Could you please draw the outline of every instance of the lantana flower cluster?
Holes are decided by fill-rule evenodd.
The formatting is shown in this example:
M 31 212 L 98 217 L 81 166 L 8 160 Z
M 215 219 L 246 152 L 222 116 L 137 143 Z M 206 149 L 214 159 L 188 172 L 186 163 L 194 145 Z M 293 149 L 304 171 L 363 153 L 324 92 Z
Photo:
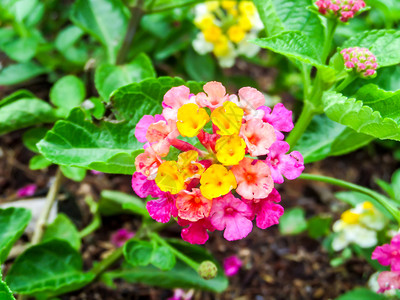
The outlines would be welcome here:
M 357 205 L 357 206 L 342 213 L 341 218 L 333 224 L 333 230 L 336 234 L 332 243 L 332 247 L 335 251 L 339 251 L 347 247 L 350 243 L 354 243 L 363 248 L 368 248 L 377 245 L 377 232 L 383 229 L 387 223 L 385 216 L 375 208 L 372 203 L 367 201 Z
M 376 248 L 372 254 L 372 259 L 376 259 L 381 265 L 386 266 L 390 266 L 391 271 L 384 271 L 379 274 L 378 278 L 378 282 L 380 289 L 378 290 L 379 294 L 388 290 L 396 289 L 400 289 L 400 234 L 395 235 L 389 244 L 385 244 Z
M 181 235 L 184 240 L 194 244 L 204 244 L 208 239 L 208 231 L 224 230 L 224 237 L 230 241 L 244 238 L 252 231 L 254 218 L 257 226 L 263 229 L 278 223 L 279 218 L 283 213 L 283 207 L 277 203 L 282 199 L 273 184 L 284 182 L 283 175 L 288 179 L 294 179 L 300 175 L 304 168 L 302 155 L 296 151 L 286 154 L 289 150 L 289 145 L 285 142 L 283 132 L 289 132 L 293 127 L 291 113 L 280 102 L 272 110 L 264 105 L 265 101 L 264 95 L 256 89 L 249 87 L 240 88 L 237 95 L 228 95 L 224 86 L 218 82 L 209 82 L 204 85 L 204 91 L 195 95 L 185 86 L 173 87 L 164 96 L 162 115 L 145 115 L 136 126 L 135 135 L 139 141 L 144 143 L 145 152 L 135 158 L 136 171 L 133 175 L 132 186 L 137 195 L 143 198 L 151 196 L 157 199 L 146 202 L 150 217 L 161 223 L 169 222 L 171 216 L 177 219 L 178 224 L 184 227 Z
M 361 9 L 366 7 L 364 0 L 319 0 L 314 3 L 318 8 L 319 12 L 327 17 L 332 18 L 338 18 L 342 22 L 346 22 L 350 19 L 354 17 Z
M 344 60 L 345 67 L 347 71 L 353 71 L 359 74 L 365 78 L 372 78 L 376 76 L 376 71 L 378 64 L 374 55 L 366 48 L 354 47 L 349 48 L 345 48 L 340 52 Z
M 252 44 L 246 41 L 256 38 L 263 26 L 256 9 L 252 1 L 209 1 L 205 3 L 199 4 L 195 7 L 195 24 L 200 30 L 196 38 L 193 42 L 194 49 L 201 55 L 211 52 L 218 58 L 219 64 L 223 67 L 233 67 L 237 55 L 243 55 L 251 57 L 257 54 L 260 49 L 257 45 Z

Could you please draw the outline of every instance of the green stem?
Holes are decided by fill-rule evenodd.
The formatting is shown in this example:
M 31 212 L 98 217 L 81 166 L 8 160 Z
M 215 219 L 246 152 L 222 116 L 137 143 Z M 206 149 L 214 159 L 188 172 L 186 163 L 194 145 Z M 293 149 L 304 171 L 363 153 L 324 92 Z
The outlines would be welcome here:
M 340 92 L 356 79 L 357 77 L 351 74 L 350 74 L 335 88 L 336 92 Z
M 395 219 L 400 225 L 400 213 L 398 209 L 394 206 L 388 202 L 384 196 L 374 191 L 364 187 L 345 181 L 327 176 L 310 174 L 303 173 L 297 178 L 308 180 L 318 181 L 327 183 L 341 187 L 354 191 L 362 193 L 369 196 L 374 199 L 384 207 Z
M 123 253 L 123 247 L 122 247 L 115 249 L 114 252 L 113 252 L 103 260 L 94 266 L 90 272 L 95 274 L 97 278 L 102 272 L 103 272 L 116 262 L 118 260 L 122 257 Z
M 200 265 L 200 264 L 194 261 L 190 258 L 185 255 L 170 245 L 170 244 L 157 234 L 156 233 L 152 233 L 151 236 L 151 238 L 155 240 L 160 244 L 168 248 L 173 252 L 175 256 L 184 262 L 189 266 L 195 270 L 197 272 Z
M 91 223 L 79 232 L 80 237 L 81 239 L 89 235 L 98 229 L 101 225 L 101 218 L 99 214 L 95 214 Z
M 338 24 L 337 20 L 329 19 L 327 19 L 327 25 L 326 40 L 324 41 L 324 45 L 322 55 L 322 60 L 324 63 L 327 62 L 327 59 L 330 51 L 332 47 L 332 45 L 334 34 Z
M 296 144 L 305 131 L 312 119 L 316 114 L 314 110 L 308 102 L 305 102 L 301 113 L 299 118 L 296 123 L 295 126 L 285 141 L 290 144 L 290 148 L 293 148 Z
M 128 52 L 132 42 L 135 35 L 141 19 L 144 14 L 144 12 L 142 8 L 144 1 L 145 0 L 138 0 L 136 5 L 132 7 L 131 8 L 131 16 L 129 20 L 128 27 L 123 43 L 120 50 L 119 49 L 118 55 L 116 60 L 116 64 L 122 64 L 125 60 L 126 56 Z

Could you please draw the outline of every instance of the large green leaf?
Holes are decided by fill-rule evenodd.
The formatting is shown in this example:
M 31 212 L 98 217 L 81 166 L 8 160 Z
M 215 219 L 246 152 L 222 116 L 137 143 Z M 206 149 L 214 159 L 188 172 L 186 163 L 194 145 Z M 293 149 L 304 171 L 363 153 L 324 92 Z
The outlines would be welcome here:
M 178 259 L 174 267 L 168 271 L 163 271 L 153 266 L 137 267 L 131 268 L 127 266 L 125 269 L 105 273 L 104 276 L 108 281 L 114 279 L 121 278 L 129 282 L 138 282 L 146 284 L 170 289 L 178 287 L 183 288 L 192 288 L 211 291 L 214 292 L 222 292 L 228 287 L 228 281 L 223 272 L 223 270 L 215 260 L 204 248 L 181 241 L 171 239 L 167 241 L 175 248 L 187 256 L 199 263 L 205 260 L 212 260 L 218 267 L 218 273 L 216 277 L 210 280 L 206 280 L 200 277 L 197 272 Z
M 142 152 L 140 143 L 136 141 L 134 134 L 134 125 L 123 122 L 118 123 L 106 122 L 102 122 L 97 126 L 85 119 L 85 114 L 79 107 L 71 111 L 71 115 L 65 120 L 57 121 L 52 130 L 49 130 L 44 139 L 37 144 L 39 150 L 46 158 L 54 163 L 61 165 L 94 169 L 103 172 L 125 174 L 133 174 L 134 170 L 134 160 L 137 155 Z
M 8 254 L 11 249 L 12 245 L 16 242 L 23 233 L 31 218 L 31 213 L 29 210 L 22 208 L 16 208 L 12 207 L 7 209 L 0 209 L 0 265 L 7 259 Z
M 317 49 L 321 49 L 323 45 L 322 37 L 324 36 L 324 29 L 318 16 L 307 9 L 307 6 L 311 5 L 313 1 L 307 0 L 253 0 L 259 12 L 261 20 L 263 21 L 268 36 L 275 35 L 284 31 L 300 31 L 308 37 L 313 46 Z M 319 56 L 321 53 L 318 53 L 318 58 Z
M 23 82 L 30 79 L 47 72 L 47 70 L 41 66 L 40 66 L 33 62 L 23 62 L 25 63 L 13 64 L 8 66 L 4 68 L 0 71 L 0 85 L 11 85 Z
M 124 65 L 120 65 L 104 64 L 96 69 L 95 78 L 95 84 L 98 91 L 102 98 L 107 102 L 112 92 L 121 87 L 127 85 L 131 83 L 138 82 L 144 79 L 154 77 L 156 76 L 156 74 L 151 61 L 149 57 L 145 54 L 141 52 L 134 60 L 128 64 Z
M 149 216 L 148 212 L 146 208 L 145 202 L 141 199 L 132 195 L 116 191 L 106 190 L 102 190 L 99 202 L 99 212 L 103 215 L 112 215 L 119 214 L 123 212 L 131 212 L 147 217 Z
M 149 13 L 163 11 L 172 9 L 184 6 L 191 5 L 205 1 L 203 0 L 173 0 L 175 1 L 167 0 L 155 0 L 153 1 L 145 1 L 145 8 Z
M 12 292 L 6 284 L 6 283 L 1 280 L 0 281 L 0 299 L 5 300 L 15 300 L 15 299 Z
M 270 50 L 283 55 L 287 56 L 289 58 L 293 58 L 305 63 L 307 63 L 317 67 L 323 66 L 322 59 L 321 61 L 320 54 L 321 54 L 319 50 L 312 42 L 308 36 L 303 33 L 299 31 L 286 31 L 268 38 L 259 38 L 252 41 L 254 43 L 259 46 Z
M 348 292 L 335 299 L 338 300 L 384 300 L 388 298 L 382 295 L 383 294 L 378 294 L 368 289 L 364 288 L 358 288 Z
M 54 109 L 47 103 L 37 98 L 28 92 L 23 91 L 21 92 L 16 92 L 0 101 L 0 134 L 3 134 L 15 130 L 31 126 L 36 124 L 52 122 L 55 120 Z
M 373 30 L 371 31 L 366 31 L 355 36 L 351 38 L 343 44 L 342 48 L 353 47 L 357 46 L 360 47 L 366 47 L 377 57 L 378 67 L 382 67 L 394 65 L 400 63 L 400 51 L 397 50 L 400 48 L 400 31 L 392 30 Z
M 326 92 L 323 96 L 323 101 L 325 112 L 330 119 L 347 126 L 358 132 L 370 135 L 377 138 L 386 139 L 400 140 L 400 128 L 399 124 L 400 116 L 400 91 L 394 92 L 388 92 L 380 89 L 376 86 L 371 84 L 360 89 L 356 95 L 356 98 L 348 98 L 339 93 L 333 92 Z
M 125 35 L 127 27 L 129 13 L 127 8 L 123 4 L 122 0 L 78 0 L 73 5 L 71 13 L 71 20 L 78 26 L 97 39 L 106 47 L 110 63 L 115 63 L 117 52 Z
M 76 227 L 68 217 L 64 214 L 60 213 L 53 222 L 47 227 L 43 237 L 42 242 L 45 242 L 49 240 L 57 238 L 58 239 L 63 240 L 70 244 L 73 248 L 79 251 L 81 243 L 79 233 Z
M 331 120 L 325 115 L 319 115 L 314 117 L 306 131 L 296 145 L 295 150 L 301 152 L 304 158 L 305 163 L 308 163 L 324 159 L 329 156 L 336 156 L 345 154 L 353 151 L 371 142 L 374 138 L 369 135 L 358 133 L 352 129 Z
M 54 239 L 31 247 L 18 257 L 7 274 L 6 282 L 14 292 L 25 295 L 33 295 L 39 298 L 44 298 L 54 296 L 78 289 L 84 286 L 93 280 L 96 275 L 82 272 L 82 259 L 80 255 L 70 244 L 65 241 Z

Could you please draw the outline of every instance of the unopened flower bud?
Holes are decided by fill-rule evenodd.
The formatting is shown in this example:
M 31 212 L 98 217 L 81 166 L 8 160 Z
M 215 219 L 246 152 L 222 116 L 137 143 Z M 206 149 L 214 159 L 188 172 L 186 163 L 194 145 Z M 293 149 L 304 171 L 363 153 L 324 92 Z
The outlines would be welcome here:
M 206 260 L 201 263 L 198 269 L 198 274 L 204 279 L 209 280 L 215 278 L 217 274 L 218 270 L 216 266 L 212 261 Z
M 351 48 L 345 48 L 340 52 L 344 60 L 344 64 L 347 71 L 353 71 L 353 70 L 365 78 L 371 78 L 376 76 L 376 70 L 378 66 L 376 58 L 367 48 L 353 47 Z
M 318 8 L 319 12 L 327 17 L 336 19 L 337 18 L 342 22 L 347 22 L 349 19 L 354 17 L 358 13 L 360 9 L 364 8 L 366 5 L 364 0 L 319 0 L 314 3 Z

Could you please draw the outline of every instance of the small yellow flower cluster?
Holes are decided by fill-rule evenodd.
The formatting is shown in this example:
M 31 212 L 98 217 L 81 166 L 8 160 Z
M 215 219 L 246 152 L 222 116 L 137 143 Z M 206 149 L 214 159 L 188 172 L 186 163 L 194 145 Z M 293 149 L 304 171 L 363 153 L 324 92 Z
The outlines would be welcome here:
M 256 37 L 259 31 L 263 28 L 256 9 L 254 5 L 251 1 L 228 1 L 211 1 L 196 6 L 196 11 L 195 24 L 201 31 L 193 43 L 194 48 L 198 53 L 203 54 L 211 52 L 218 58 L 221 66 L 226 67 L 233 66 L 236 56 L 241 55 L 254 56 L 259 50 L 258 46 L 248 43 L 247 40 Z

